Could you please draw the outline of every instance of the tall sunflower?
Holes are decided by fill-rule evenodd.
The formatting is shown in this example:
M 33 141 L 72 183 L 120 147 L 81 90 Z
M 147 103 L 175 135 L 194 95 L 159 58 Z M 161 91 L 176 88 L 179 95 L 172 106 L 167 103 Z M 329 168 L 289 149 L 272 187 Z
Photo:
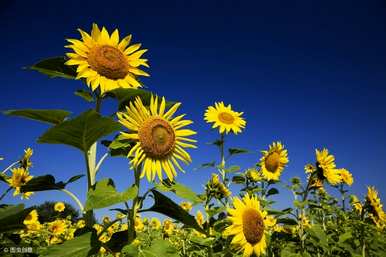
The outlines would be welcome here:
M 320 170 L 321 169 L 323 178 L 327 179 L 328 182 L 332 185 L 336 185 L 340 183 L 341 183 L 342 179 L 340 174 L 340 170 L 336 169 L 335 158 L 331 153 L 330 155 L 328 150 L 324 148 L 321 152 L 317 148 L 316 151 L 317 166 Z
M 69 59 L 66 63 L 68 65 L 77 65 L 77 79 L 84 78 L 88 86 L 94 91 L 99 87 L 102 95 L 105 92 L 118 88 L 136 88 L 141 87 L 141 83 L 137 80 L 137 76 L 149 76 L 149 74 L 139 69 L 140 66 L 148 67 L 147 60 L 140 57 L 148 50 L 144 49 L 140 50 L 141 44 L 136 44 L 130 45 L 132 36 L 128 35 L 120 41 L 118 28 L 110 35 L 104 27 L 100 30 L 97 24 L 93 24 L 91 35 L 80 29 L 77 30 L 81 33 L 82 40 L 72 39 L 66 39 L 71 44 L 66 46 L 75 52 L 66 54 Z
M 350 186 L 353 184 L 354 180 L 352 174 L 346 169 L 340 169 L 339 172 L 343 183 L 344 183 Z
M 233 223 L 225 229 L 224 234 L 226 236 L 234 236 L 231 242 L 234 245 L 241 251 L 243 251 L 243 257 L 249 257 L 254 253 L 258 256 L 264 254 L 267 246 L 266 239 L 266 235 L 269 227 L 274 226 L 276 222 L 269 217 L 266 212 L 261 209 L 258 199 L 254 196 L 250 196 L 247 194 L 240 200 L 237 196 L 233 200 L 233 204 L 234 208 L 228 208 L 227 212 L 228 212 L 229 217 L 228 219 Z
M 139 97 L 126 108 L 126 112 L 121 112 L 117 114 L 120 123 L 128 128 L 129 132 L 121 132 L 123 137 L 136 142 L 135 146 L 128 152 L 128 157 L 133 157 L 130 162 L 135 169 L 142 164 L 141 178 L 146 176 L 149 181 L 153 181 L 158 174 L 159 181 L 163 179 L 163 171 L 165 172 L 168 179 L 171 180 L 177 175 L 175 165 L 179 170 L 184 171 L 178 162 L 179 160 L 187 164 L 191 162 L 191 158 L 184 148 L 195 148 L 195 140 L 187 138 L 197 133 L 191 130 L 182 128 L 193 123 L 192 121 L 183 119 L 184 115 L 180 115 L 173 118 L 174 114 L 180 106 L 180 102 L 175 104 L 166 112 L 166 105 L 165 98 L 162 98 L 159 105 L 158 97 L 151 96 L 150 109 L 146 108 Z
M 263 156 L 260 160 L 261 171 L 264 178 L 268 180 L 271 180 L 278 181 L 283 170 L 288 163 L 289 162 L 288 157 L 288 153 L 284 146 L 279 142 L 273 142 L 269 147 L 269 151 L 262 151 Z
M 216 102 L 214 106 L 209 106 L 205 113 L 204 118 L 207 123 L 213 123 L 212 128 L 217 128 L 218 126 L 220 134 L 224 133 L 229 133 L 231 130 L 235 134 L 240 133 L 243 128 L 245 128 L 246 122 L 242 117 L 243 112 L 236 112 L 232 110 L 231 105 L 225 106 L 223 102 Z

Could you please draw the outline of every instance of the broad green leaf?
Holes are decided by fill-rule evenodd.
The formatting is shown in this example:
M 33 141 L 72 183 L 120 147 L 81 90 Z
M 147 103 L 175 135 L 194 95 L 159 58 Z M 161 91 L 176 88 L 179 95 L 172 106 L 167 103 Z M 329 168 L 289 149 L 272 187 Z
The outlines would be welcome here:
M 87 233 L 82 235 L 71 240 L 65 241 L 63 244 L 55 245 L 50 246 L 41 252 L 39 256 L 46 257 L 87 257 L 92 249 L 91 244 L 91 237 L 92 233 Z
M 172 200 L 156 190 L 153 189 L 152 191 L 154 198 L 154 204 L 151 208 L 146 210 L 147 211 L 152 211 L 160 213 L 170 217 L 184 224 L 188 227 L 194 228 L 195 229 L 200 232 L 205 234 L 206 233 L 197 223 L 196 219 L 187 212 L 184 209 L 174 202 Z
M 24 226 L 23 222 L 26 216 L 31 212 L 33 208 L 30 208 L 24 209 L 24 204 L 18 204 L 20 205 L 16 205 L 2 206 L 0 209 L 0 233 L 8 232 L 19 229 L 19 230 L 24 228 Z
M 352 234 L 351 232 L 347 232 L 339 236 L 339 240 L 338 243 L 341 244 L 345 242 L 347 240 L 351 238 L 352 238 Z
M 89 190 L 87 194 L 87 198 L 85 206 L 85 211 L 96 209 L 104 208 L 115 204 L 127 201 L 134 198 L 137 194 L 138 190 L 136 186 L 129 187 L 126 191 L 122 192 L 117 192 L 113 183 L 112 179 L 103 179 L 97 182 L 94 188 Z
M 54 109 L 51 110 L 47 109 L 20 109 L 16 110 L 8 110 L 2 113 L 12 116 L 17 116 L 29 119 L 40 121 L 45 123 L 54 124 L 58 124 L 64 121 L 70 114 L 70 112 L 64 110 Z
M 151 246 L 148 248 L 143 250 L 142 252 L 143 256 L 148 257 L 177 257 L 181 256 L 179 255 L 177 250 L 169 241 L 161 239 L 155 239 L 154 241 L 153 239 Z
M 51 128 L 40 137 L 38 141 L 39 143 L 62 144 L 73 146 L 85 152 L 87 152 L 93 143 L 94 143 L 99 139 L 110 134 L 115 131 L 119 130 L 121 128 L 120 124 L 116 122 L 112 119 L 107 117 L 103 117 L 93 110 L 90 110 L 85 112 L 73 119 L 65 121 Z
M 106 245 L 108 249 L 112 250 L 114 252 L 120 252 L 125 245 L 127 245 L 128 241 L 128 230 L 123 230 L 125 231 L 121 231 L 114 233 L 111 237 L 111 239 L 104 245 Z
M 34 70 L 49 76 L 50 78 L 59 77 L 69 79 L 75 79 L 77 75 L 76 70 L 73 65 L 71 66 L 65 65 L 66 59 L 63 57 L 53 57 L 38 62 L 31 66 L 26 68 L 28 68 L 32 70 Z
M 139 253 L 138 248 L 138 246 L 132 243 L 132 244 L 127 245 L 123 247 L 121 251 L 124 256 L 127 257 L 137 257 Z
M 205 163 L 202 164 L 198 167 L 193 169 L 196 170 L 207 168 L 211 168 L 216 166 L 216 164 L 214 160 L 213 162 Z
M 94 98 L 92 94 L 88 91 L 83 90 L 79 89 L 81 90 L 77 90 L 73 93 L 76 95 L 84 99 L 85 101 L 90 102 L 94 102 Z
M 327 235 L 326 234 L 320 225 L 316 224 L 311 227 L 305 230 L 310 234 L 310 235 L 318 239 L 318 243 L 319 243 L 321 247 L 326 248 L 328 247 Z
M 170 185 L 164 184 L 157 184 L 156 187 L 159 190 L 164 192 L 171 191 L 175 193 L 178 196 L 187 200 L 188 200 L 194 204 L 196 204 L 202 202 L 202 200 L 198 197 L 194 191 L 193 191 L 187 186 L 180 183 L 175 182 Z

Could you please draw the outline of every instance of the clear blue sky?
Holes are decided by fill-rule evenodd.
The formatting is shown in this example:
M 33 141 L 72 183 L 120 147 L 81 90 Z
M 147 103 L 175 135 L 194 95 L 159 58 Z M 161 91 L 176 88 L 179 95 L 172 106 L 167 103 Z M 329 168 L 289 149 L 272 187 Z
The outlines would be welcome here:
M 189 3 L 182 1 L 103 1 L 19 1 L 4 0 L 0 3 L 1 57 L 0 81 L 1 93 L 0 109 L 29 108 L 58 108 L 70 110 L 76 115 L 90 106 L 72 93 L 83 86 L 80 82 L 60 79 L 49 79 L 43 75 L 21 69 L 43 58 L 65 54 L 64 39 L 78 37 L 77 27 L 89 31 L 93 22 L 106 26 L 110 31 L 118 26 L 122 34 L 132 33 L 135 42 L 141 42 L 149 51 L 146 55 L 150 61 L 150 78 L 143 81 L 152 91 L 183 103 L 181 110 L 195 121 L 193 128 L 198 131 L 199 148 L 191 152 L 194 161 L 185 174 L 179 174 L 178 180 L 200 191 L 212 170 L 193 171 L 194 167 L 218 157 L 215 149 L 207 144 L 217 136 L 202 119 L 205 108 L 219 99 L 232 104 L 236 110 L 245 112 L 247 127 L 243 134 L 229 137 L 229 145 L 250 149 L 253 153 L 234 159 L 244 167 L 252 166 L 261 156 L 257 153 L 275 140 L 282 141 L 288 147 L 290 162 L 283 175 L 284 181 L 295 175 L 304 177 L 303 168 L 305 164 L 314 160 L 314 148 L 327 147 L 336 156 L 337 166 L 349 169 L 356 179 L 352 191 L 363 196 L 367 184 L 377 186 L 382 198 L 386 198 L 386 3 L 382 1 L 279 1 L 193 1 Z M 4 167 L 21 155 L 24 148 L 31 146 L 35 151 L 31 173 L 36 176 L 52 172 L 60 181 L 85 171 L 82 155 L 78 150 L 59 145 L 41 145 L 36 143 L 36 138 L 45 131 L 47 125 L 13 117 L 0 116 L 0 155 L 6 158 L 0 165 Z M 127 159 L 107 159 L 99 177 L 112 177 L 121 191 L 132 182 L 132 173 L 127 171 Z M 47 199 L 71 201 L 60 193 L 42 192 L 35 195 L 27 204 L 40 203 Z M 70 188 L 84 199 L 86 180 L 82 179 Z M 113 101 L 103 105 L 103 114 L 111 113 L 115 107 Z M 282 207 L 290 204 L 288 196 L 283 195 L 277 198 Z M 6 202 L 15 203 L 20 199 L 8 197 Z M 0 190 L 6 190 L 2 184 Z

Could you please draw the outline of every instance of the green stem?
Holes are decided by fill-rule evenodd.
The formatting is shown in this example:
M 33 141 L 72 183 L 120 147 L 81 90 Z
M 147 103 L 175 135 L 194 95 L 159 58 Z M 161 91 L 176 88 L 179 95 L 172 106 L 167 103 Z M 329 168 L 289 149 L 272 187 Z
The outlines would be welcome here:
M 14 166 L 19 163 L 21 162 L 19 161 L 17 161 L 15 162 L 10 165 L 5 169 L 2 171 L 2 174 L 4 174 Z
M 76 202 L 80 209 L 83 214 L 84 212 L 84 207 L 81 202 L 76 195 L 71 192 L 69 192 L 71 191 L 64 189 L 59 190 L 67 194 L 68 195 Z
M 9 187 L 0 197 L 0 202 L 12 189 L 12 187 Z
M 128 223 L 129 228 L 129 243 L 133 241 L 136 237 L 135 226 L 135 221 L 137 214 L 137 205 L 139 200 L 140 184 L 140 166 L 134 169 L 135 186 L 136 185 L 137 187 L 137 194 L 132 203 L 132 207 L 129 214 L 129 220 L 128 218 L 129 224 Z

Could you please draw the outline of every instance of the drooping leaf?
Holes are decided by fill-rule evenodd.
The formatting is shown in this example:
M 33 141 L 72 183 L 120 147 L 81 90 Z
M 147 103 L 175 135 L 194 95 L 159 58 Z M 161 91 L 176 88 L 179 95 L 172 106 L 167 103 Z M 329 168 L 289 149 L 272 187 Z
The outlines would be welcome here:
M 81 90 L 77 90 L 73 93 L 76 95 L 80 97 L 86 101 L 89 102 L 94 102 L 94 98 L 92 94 L 88 91 L 84 90 L 79 89 Z
M 19 109 L 17 110 L 8 110 L 3 112 L 4 114 L 12 116 L 16 116 L 25 118 L 39 121 L 50 124 L 58 124 L 64 121 L 70 114 L 70 112 L 64 110 L 54 109 L 51 110 L 47 109 Z
M 77 75 L 76 70 L 73 65 L 71 66 L 65 65 L 66 59 L 63 57 L 53 57 L 51 58 L 45 59 L 36 63 L 28 68 L 39 72 L 49 76 L 50 78 L 59 77 L 69 79 L 75 79 Z
M 34 177 L 24 185 L 20 187 L 20 191 L 23 192 L 33 192 L 42 191 L 55 190 L 59 190 L 65 188 L 67 184 L 72 183 L 83 177 L 85 175 L 77 175 L 72 177 L 66 182 L 61 181 L 57 182 L 56 183 L 55 177 L 49 174 L 47 175 L 46 175 Z
M 245 149 L 239 148 L 229 148 L 228 151 L 229 155 L 235 155 L 240 154 L 249 153 L 249 151 Z
M 94 187 L 94 189 L 90 189 L 87 194 L 87 198 L 85 206 L 85 211 L 96 209 L 103 208 L 119 203 L 127 201 L 134 198 L 137 194 L 138 188 L 135 186 L 129 187 L 126 191 L 122 192 L 117 192 L 115 188 L 114 182 L 110 179 L 103 179 L 98 181 Z
M 103 117 L 98 113 L 93 110 L 90 110 L 85 112 L 73 119 L 65 121 L 51 128 L 42 135 L 38 140 L 39 143 L 62 144 L 73 146 L 85 152 L 88 151 L 92 144 L 96 142 L 99 139 L 121 128 L 120 124 L 116 122 L 112 119 L 107 117 Z
M 154 204 L 151 208 L 146 210 L 147 211 L 152 211 L 160 213 L 165 215 L 178 221 L 179 221 L 188 227 L 194 228 L 195 229 L 200 232 L 205 234 L 206 233 L 197 223 L 196 219 L 187 212 L 180 206 L 174 202 L 169 198 L 156 190 L 155 191 L 154 189 L 150 191 L 153 193 L 154 199 Z
M 279 218 L 278 220 L 277 218 L 277 223 L 288 225 L 296 225 L 299 223 L 295 220 L 290 218 Z
M 164 192 L 171 191 L 176 194 L 176 195 L 189 201 L 195 204 L 202 202 L 202 200 L 198 197 L 194 191 L 187 186 L 180 183 L 174 182 L 170 184 L 165 183 L 163 184 L 157 184 L 156 187 L 159 190 Z
M 275 188 L 270 188 L 266 194 L 267 197 L 271 195 L 274 195 L 279 193 L 279 190 Z
M 245 182 L 246 181 L 244 176 L 238 175 L 236 175 L 232 177 L 232 182 L 236 184 L 244 184 Z
M 82 235 L 74 238 L 74 239 L 66 241 L 62 244 L 56 245 L 52 245 L 47 248 L 41 252 L 39 256 L 46 257 L 87 257 L 92 250 L 91 241 L 91 237 L 92 233 L 89 232 Z
M 232 166 L 231 166 L 228 168 L 223 170 L 227 173 L 234 173 L 240 171 L 241 167 L 240 169 L 240 166 L 234 165 Z
M 2 206 L 0 209 L 0 233 L 9 232 L 15 230 L 19 230 L 24 228 L 25 227 L 23 223 L 24 220 L 27 215 L 31 212 L 33 208 L 30 208 L 24 209 L 24 204 L 18 204 L 20 205 L 16 205 Z
M 110 91 L 106 94 L 108 97 L 112 97 L 118 100 L 119 104 L 118 108 L 120 109 L 118 110 L 124 110 L 126 105 L 128 105 L 129 102 L 134 101 L 136 97 L 140 97 L 144 105 L 146 106 L 150 105 L 150 100 L 152 93 L 152 92 L 146 90 L 140 89 L 131 89 L 120 88 Z M 166 101 L 166 106 L 167 108 L 174 104 L 174 102 Z
M 202 164 L 198 167 L 193 170 L 196 170 L 207 168 L 210 168 L 215 167 L 216 164 L 214 160 L 213 162 L 205 163 Z

